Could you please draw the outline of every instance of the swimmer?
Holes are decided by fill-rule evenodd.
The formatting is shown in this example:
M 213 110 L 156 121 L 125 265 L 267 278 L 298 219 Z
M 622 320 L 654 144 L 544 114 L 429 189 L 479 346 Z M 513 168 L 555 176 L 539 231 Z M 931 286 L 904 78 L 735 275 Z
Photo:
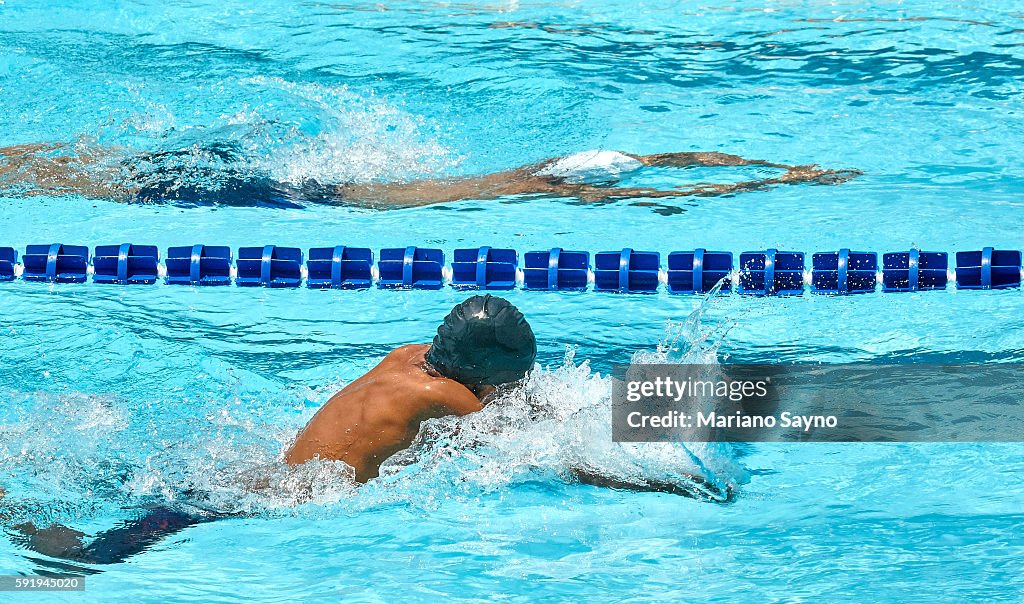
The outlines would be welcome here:
M 362 483 L 378 476 L 380 465 L 394 454 L 411 446 L 425 420 L 433 418 L 468 415 L 491 403 L 500 389 L 513 388 L 534 368 L 536 341 L 531 327 L 519 310 L 505 299 L 489 295 L 476 295 L 459 304 L 447 315 L 430 344 L 405 345 L 391 352 L 378 365 L 334 395 L 312 418 L 285 454 L 285 461 L 293 466 L 315 459 L 345 462 L 354 468 L 356 481 Z M 590 470 L 573 469 L 571 479 L 582 483 L 629 490 L 667 492 L 708 500 L 724 500 L 729 497 L 699 477 L 687 476 L 686 486 L 656 482 L 629 482 L 603 477 Z
M 0 148 L 0 194 L 31 196 L 71 194 L 123 202 L 177 202 L 209 204 L 298 206 L 309 203 L 344 205 L 377 209 L 398 209 L 465 200 L 488 200 L 519 196 L 571 198 L 587 203 L 617 200 L 723 196 L 790 184 L 840 184 L 862 173 L 856 169 L 824 170 L 815 165 L 789 165 L 716 152 L 681 152 L 640 155 L 604 150 L 585 151 L 505 171 L 469 177 L 431 178 L 394 182 L 320 183 L 309 179 L 300 184 L 277 182 L 261 171 L 238 169 L 240 154 L 226 145 L 133 155 L 117 150 L 56 143 L 20 145 Z M 775 175 L 729 183 L 700 183 L 667 189 L 614 186 L 619 182 L 645 168 L 741 167 L 752 166 L 778 171 Z
M 331 397 L 303 428 L 283 456 L 288 465 L 300 465 L 315 459 L 345 462 L 354 469 L 356 482 L 364 483 L 378 476 L 382 462 L 413 444 L 425 420 L 449 416 L 465 416 L 495 402 L 497 392 L 516 387 L 534 367 L 537 346 L 532 328 L 517 308 L 503 298 L 478 294 L 457 305 L 443 320 L 431 344 L 406 345 L 393 350 L 378 365 Z M 16 526 L 16 540 L 36 552 L 74 562 L 93 564 L 117 563 L 143 551 L 165 537 L 192 526 L 230 516 L 209 511 L 187 512 L 164 505 L 156 505 L 140 510 L 139 518 L 97 535 L 85 545 L 83 533 L 57 524 L 40 530 L 30 523 Z M 570 481 L 616 489 L 669 493 L 707 501 L 724 502 L 731 500 L 732 490 L 723 491 L 699 476 L 686 476 L 678 483 L 640 478 L 633 481 L 603 476 L 591 470 L 571 469 Z
M 357 482 L 365 482 L 377 476 L 382 462 L 395 453 L 410 447 L 423 421 L 451 415 L 462 416 L 481 410 L 498 388 L 513 385 L 527 375 L 534 365 L 536 344 L 532 329 L 518 309 L 503 298 L 487 295 L 472 297 L 455 307 L 445 318 L 431 344 L 406 345 L 392 351 L 378 365 L 333 396 L 313 417 L 285 454 L 285 461 L 292 466 L 314 459 L 343 461 L 354 468 Z

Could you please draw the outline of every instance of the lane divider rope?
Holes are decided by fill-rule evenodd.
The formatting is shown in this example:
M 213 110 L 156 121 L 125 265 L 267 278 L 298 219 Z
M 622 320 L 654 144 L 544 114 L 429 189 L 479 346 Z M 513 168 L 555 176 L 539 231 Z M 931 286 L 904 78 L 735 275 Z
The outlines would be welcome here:
M 705 294 L 714 290 L 760 296 L 789 296 L 810 293 L 839 296 L 872 292 L 914 292 L 949 289 L 1000 289 L 1020 287 L 1024 279 L 1021 251 L 991 248 L 955 252 L 952 264 L 948 253 L 914 249 L 880 254 L 841 248 L 834 251 L 813 253 L 808 267 L 805 253 L 770 249 L 740 253 L 737 264 L 732 252 L 710 251 L 703 248 L 671 252 L 663 265 L 660 253 L 629 248 L 593 254 L 559 248 L 527 252 L 521 256 L 514 250 L 488 246 L 455 249 L 449 264 L 442 249 L 412 246 L 381 249 L 375 259 L 374 250 L 340 245 L 307 250 L 271 245 L 238 248 L 236 256 L 229 247 L 199 244 L 169 248 L 163 262 L 156 246 L 123 244 L 98 246 L 91 255 L 88 247 L 53 243 L 27 246 L 21 258 L 13 247 L 0 247 L 0 281 L 21 280 L 63 283 L 83 283 L 91 276 L 94 282 L 127 285 L 164 283 L 199 286 L 228 285 L 286 288 L 362 289 L 374 286 L 393 289 L 437 289 L 446 286 L 458 289 L 499 290 L 606 291 L 624 293 L 654 293 L 664 287 L 672 294 Z

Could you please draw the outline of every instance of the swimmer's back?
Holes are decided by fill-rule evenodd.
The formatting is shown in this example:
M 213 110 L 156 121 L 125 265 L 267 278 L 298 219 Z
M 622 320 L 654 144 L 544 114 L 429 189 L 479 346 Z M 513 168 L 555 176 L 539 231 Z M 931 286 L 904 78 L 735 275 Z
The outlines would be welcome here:
M 482 405 L 475 395 L 466 387 L 452 380 L 430 374 L 426 371 L 424 357 L 429 345 L 407 345 L 394 350 L 373 369 L 338 392 L 317 413 L 286 453 L 284 461 L 294 466 L 315 458 L 344 461 L 355 468 L 357 481 L 363 482 L 377 476 L 380 464 L 394 453 L 408 447 L 415 438 L 421 422 L 427 419 L 455 414 L 462 415 L 480 410 Z

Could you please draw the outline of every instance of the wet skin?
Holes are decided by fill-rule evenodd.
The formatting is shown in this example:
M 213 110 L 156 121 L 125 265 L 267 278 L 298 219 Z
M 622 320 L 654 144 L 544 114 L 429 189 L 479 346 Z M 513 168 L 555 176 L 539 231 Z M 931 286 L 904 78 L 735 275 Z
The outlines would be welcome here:
M 284 456 L 289 465 L 298 465 L 314 459 L 343 461 L 354 468 L 357 482 L 364 482 L 377 476 L 382 462 L 395 453 L 410 447 L 424 420 L 452 415 L 462 416 L 483 409 L 482 400 L 493 390 L 486 388 L 477 389 L 479 396 L 462 384 L 440 376 L 429 367 L 424 358 L 430 345 L 408 345 L 396 349 L 386 356 L 378 365 L 334 395 L 315 415 L 301 432 Z

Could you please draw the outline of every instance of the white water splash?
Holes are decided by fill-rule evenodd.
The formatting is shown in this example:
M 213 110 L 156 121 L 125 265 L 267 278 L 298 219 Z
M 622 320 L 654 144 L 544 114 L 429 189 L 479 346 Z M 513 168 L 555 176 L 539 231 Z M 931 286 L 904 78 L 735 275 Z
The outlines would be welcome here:
M 312 181 L 323 184 L 377 181 L 393 181 L 440 174 L 458 163 L 457 157 L 436 140 L 436 134 L 425 118 L 404 111 L 389 103 L 373 97 L 366 98 L 350 91 L 347 87 L 291 82 L 279 78 L 257 77 L 248 82 L 263 89 L 275 89 L 285 93 L 316 117 L 316 130 L 275 149 L 257 162 L 274 180 L 299 185 Z
M 192 116 L 175 114 L 168 105 L 150 99 L 134 84 L 126 88 L 134 108 L 131 114 L 110 116 L 109 131 L 81 137 L 73 147 L 93 177 L 116 187 L 129 186 L 159 190 L 167 198 L 182 190 L 188 199 L 194 196 L 191 190 L 217 192 L 245 181 L 257 185 L 265 179 L 297 188 L 380 181 L 392 182 L 450 174 L 462 159 L 442 144 L 442 126 L 373 95 L 373 90 L 356 92 L 344 86 L 289 81 L 278 77 L 253 77 L 223 83 L 228 87 L 239 87 L 246 101 L 229 106 L 223 114 L 195 124 Z M 129 147 L 112 141 L 133 140 Z M 14 191 L 20 181 L 4 184 Z M 35 183 L 23 183 L 30 190 Z

